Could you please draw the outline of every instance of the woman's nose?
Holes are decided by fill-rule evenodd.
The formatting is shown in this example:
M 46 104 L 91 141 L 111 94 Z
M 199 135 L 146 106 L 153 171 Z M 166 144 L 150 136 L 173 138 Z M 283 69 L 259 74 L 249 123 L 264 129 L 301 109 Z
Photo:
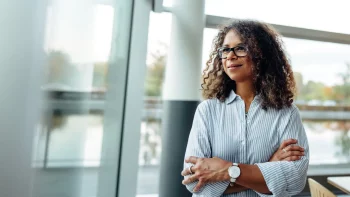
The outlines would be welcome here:
M 228 55 L 227 54 L 227 59 L 237 59 L 237 57 L 233 51 L 230 51 Z

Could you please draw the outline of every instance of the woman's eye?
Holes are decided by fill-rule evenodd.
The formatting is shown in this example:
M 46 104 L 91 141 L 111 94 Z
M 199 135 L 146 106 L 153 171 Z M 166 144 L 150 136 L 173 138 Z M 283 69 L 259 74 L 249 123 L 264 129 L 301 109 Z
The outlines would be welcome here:
M 229 48 L 225 48 L 221 50 L 224 52 L 229 52 L 231 50 Z
M 245 51 L 245 48 L 243 47 L 237 47 L 237 49 L 235 50 L 240 51 Z

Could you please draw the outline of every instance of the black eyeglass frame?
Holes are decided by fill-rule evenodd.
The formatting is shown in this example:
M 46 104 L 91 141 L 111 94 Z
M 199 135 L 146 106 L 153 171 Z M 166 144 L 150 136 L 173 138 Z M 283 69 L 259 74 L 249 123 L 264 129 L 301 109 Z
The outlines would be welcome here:
M 217 52 L 220 59 L 227 59 L 227 57 L 222 58 L 224 57 L 222 57 L 222 51 L 223 53 L 222 49 L 228 49 L 229 51 L 228 55 L 231 51 L 235 54 L 235 56 L 239 57 L 243 57 L 247 56 L 249 51 L 247 47 L 245 46 L 240 46 L 242 45 L 231 48 L 227 47 L 222 47 L 218 48 Z M 236 53 L 237 48 L 244 48 L 246 52 L 246 54 L 244 55 L 237 55 L 237 51 Z

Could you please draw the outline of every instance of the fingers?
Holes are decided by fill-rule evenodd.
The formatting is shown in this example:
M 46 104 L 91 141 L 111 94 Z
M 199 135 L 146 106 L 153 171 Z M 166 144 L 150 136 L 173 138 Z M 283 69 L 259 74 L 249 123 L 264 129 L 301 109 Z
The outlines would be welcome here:
M 189 177 L 182 181 L 182 184 L 186 185 L 187 184 L 197 181 L 198 179 L 197 175 L 193 175 Z M 204 179 L 200 178 L 199 181 L 193 190 L 193 192 L 198 192 L 200 189 L 201 188 L 205 185 L 205 183 Z
M 281 160 L 286 161 L 293 161 L 300 160 L 302 156 L 303 156 L 305 155 L 304 150 L 304 149 L 298 146 L 290 146 L 284 149 L 287 151 L 281 154 Z
M 182 176 L 185 176 L 190 175 L 195 173 L 195 169 L 196 170 L 194 165 L 192 165 L 184 169 L 181 173 Z
M 298 156 L 304 156 L 304 152 L 298 151 L 287 151 L 289 152 L 284 153 L 285 157 Z
M 182 184 L 186 185 L 190 183 L 195 182 L 197 179 L 197 175 L 193 174 L 195 175 L 190 176 L 182 181 Z
M 181 173 L 182 176 L 186 176 L 191 174 L 194 174 L 194 166 L 197 162 L 198 158 L 193 156 L 191 156 L 185 159 L 186 164 L 187 163 L 189 163 L 194 164 L 189 167 L 184 169 Z M 191 172 L 192 170 L 192 173 Z
M 303 152 L 304 150 L 305 149 L 297 145 L 291 145 L 293 146 L 289 146 L 285 148 L 284 148 L 287 152 L 290 151 L 298 151 Z
M 187 163 L 189 163 L 196 164 L 198 159 L 198 158 L 193 156 L 191 156 L 185 159 L 186 164 Z
M 203 187 L 205 184 L 205 182 L 201 180 L 200 180 L 196 186 L 195 187 L 193 191 L 194 192 L 198 192 L 202 186 Z
M 282 149 L 287 147 L 288 146 L 292 144 L 296 144 L 297 142 L 297 140 L 295 139 L 286 139 L 288 140 L 284 140 L 280 146 L 279 150 L 280 148 L 282 151 Z
M 185 168 L 181 173 L 182 176 L 186 176 L 191 174 L 190 170 L 189 172 L 189 167 L 187 168 Z M 190 167 L 191 167 L 191 166 L 190 165 Z
M 269 161 L 293 161 L 301 159 L 302 156 L 304 156 L 304 148 L 301 147 L 297 145 L 297 142 L 299 142 L 295 139 L 287 139 L 282 142 L 279 148 L 271 158 Z

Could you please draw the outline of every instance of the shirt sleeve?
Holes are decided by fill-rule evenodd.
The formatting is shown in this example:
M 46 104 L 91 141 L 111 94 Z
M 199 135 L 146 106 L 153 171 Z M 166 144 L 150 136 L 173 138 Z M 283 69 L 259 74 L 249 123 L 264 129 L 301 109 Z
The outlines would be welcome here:
M 193 156 L 201 158 L 211 158 L 212 156 L 210 140 L 208 123 L 209 119 L 209 115 L 208 104 L 202 102 L 197 108 L 194 118 L 188 141 L 186 150 L 185 157 L 186 158 Z M 228 181 L 209 183 L 202 187 L 199 192 L 194 193 L 193 190 L 199 181 L 197 181 L 186 185 L 187 189 L 192 193 L 194 197 L 220 197 L 224 192 L 229 185 Z M 192 165 L 188 163 L 184 163 L 184 170 Z
M 300 158 L 302 159 L 295 161 L 283 161 L 273 162 L 259 163 L 257 164 L 262 173 L 263 176 L 269 189 L 272 193 L 272 195 L 268 195 L 257 193 L 261 196 L 287 197 L 295 195 L 301 192 L 305 186 L 307 177 L 307 172 L 309 164 L 309 149 L 307 137 L 302 123 L 298 109 L 294 107 L 288 120 L 285 120 L 286 124 L 280 124 L 286 126 L 282 126 L 280 132 L 281 132 L 280 139 L 281 142 L 287 139 L 293 138 L 298 140 L 298 145 L 304 148 L 305 155 Z

